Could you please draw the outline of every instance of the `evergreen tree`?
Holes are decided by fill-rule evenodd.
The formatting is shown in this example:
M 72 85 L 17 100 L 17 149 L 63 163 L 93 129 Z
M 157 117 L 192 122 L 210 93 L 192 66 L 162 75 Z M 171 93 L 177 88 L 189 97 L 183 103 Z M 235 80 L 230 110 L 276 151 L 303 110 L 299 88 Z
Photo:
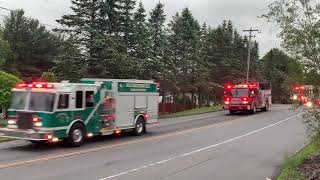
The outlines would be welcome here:
M 147 27 L 146 18 L 146 12 L 142 3 L 143 2 L 140 2 L 137 10 L 134 14 L 134 20 L 135 26 L 134 24 L 133 43 L 133 49 L 132 56 L 136 59 L 138 66 L 138 71 L 137 73 L 138 77 L 143 78 L 143 77 L 148 78 L 152 78 L 153 75 L 149 73 L 154 63 L 151 55 L 150 52 L 151 41 L 150 40 L 150 34 Z
M 122 8 L 121 7 L 120 22 L 120 30 L 123 35 L 124 52 L 127 53 L 127 52 L 131 52 L 132 50 L 134 27 L 133 15 L 133 11 L 135 7 L 135 3 L 137 3 L 133 0 L 121 0 Z
M 156 6 L 150 13 L 150 17 L 149 22 L 148 24 L 151 37 L 152 44 L 151 45 L 153 56 L 158 58 L 162 58 L 164 55 L 166 42 L 164 41 L 166 40 L 165 25 L 166 16 L 164 10 L 164 4 L 163 4 L 159 2 Z
M 70 39 L 70 40 L 65 41 L 59 48 L 59 52 L 62 52 L 54 58 L 54 62 L 55 66 L 49 71 L 51 71 L 57 76 L 59 80 L 67 80 L 76 81 L 81 78 L 89 76 L 88 75 L 88 67 L 86 55 L 81 52 L 81 49 L 77 43 Z
M 52 59 L 58 52 L 57 49 L 60 41 L 59 37 L 53 34 L 46 30 L 45 26 L 41 25 L 37 19 L 25 17 L 25 12 L 22 10 L 15 10 L 10 12 L 10 14 L 4 20 L 3 39 L 9 43 L 10 48 L 14 55 L 12 59 L 6 63 L 6 70 L 7 70 L 16 74 L 20 74 L 23 77 L 41 77 L 42 72 L 48 70 L 53 66 Z

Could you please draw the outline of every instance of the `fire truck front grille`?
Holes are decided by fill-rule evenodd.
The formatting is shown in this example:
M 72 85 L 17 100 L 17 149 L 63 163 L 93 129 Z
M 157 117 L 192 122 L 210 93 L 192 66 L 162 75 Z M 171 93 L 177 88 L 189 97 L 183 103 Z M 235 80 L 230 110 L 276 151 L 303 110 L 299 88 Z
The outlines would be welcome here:
M 17 120 L 17 125 L 18 129 L 31 129 L 33 128 L 32 115 L 31 113 L 18 113 Z

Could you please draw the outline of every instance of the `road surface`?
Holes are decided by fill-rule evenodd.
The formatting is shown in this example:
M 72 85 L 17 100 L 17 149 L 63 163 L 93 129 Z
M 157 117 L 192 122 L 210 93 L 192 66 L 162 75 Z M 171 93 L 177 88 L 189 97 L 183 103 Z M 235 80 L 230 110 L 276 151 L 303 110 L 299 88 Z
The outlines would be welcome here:
M 80 148 L 68 148 L 60 145 L 38 146 L 31 145 L 24 141 L 14 141 L 0 144 L 0 180 L 105 180 L 109 179 L 132 180 L 192 180 L 196 179 L 207 180 L 215 179 L 220 180 L 262 180 L 273 176 L 284 159 L 304 146 L 307 142 L 304 126 L 302 124 L 301 112 L 296 112 L 289 110 L 289 106 L 281 105 L 275 105 L 270 112 L 253 115 L 228 115 L 226 111 L 192 116 L 167 119 L 162 119 L 157 127 L 150 127 L 147 135 L 139 137 L 127 136 L 95 138 Z

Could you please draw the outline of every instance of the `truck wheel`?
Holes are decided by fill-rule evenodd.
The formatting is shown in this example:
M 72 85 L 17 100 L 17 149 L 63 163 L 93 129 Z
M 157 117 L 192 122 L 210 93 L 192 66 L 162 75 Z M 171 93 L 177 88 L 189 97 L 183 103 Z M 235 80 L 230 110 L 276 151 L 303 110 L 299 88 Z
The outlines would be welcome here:
M 256 106 L 257 105 L 253 105 L 252 110 L 249 112 L 252 114 L 256 114 L 257 111 Z
M 139 117 L 136 122 L 135 126 L 134 131 L 133 130 L 134 135 L 139 136 L 143 134 L 146 130 L 145 126 L 145 122 L 143 118 Z
M 78 123 L 76 123 L 71 127 L 67 140 L 67 144 L 72 147 L 77 147 L 81 146 L 84 142 L 85 138 L 85 132 L 86 132 L 85 128 L 82 124 Z

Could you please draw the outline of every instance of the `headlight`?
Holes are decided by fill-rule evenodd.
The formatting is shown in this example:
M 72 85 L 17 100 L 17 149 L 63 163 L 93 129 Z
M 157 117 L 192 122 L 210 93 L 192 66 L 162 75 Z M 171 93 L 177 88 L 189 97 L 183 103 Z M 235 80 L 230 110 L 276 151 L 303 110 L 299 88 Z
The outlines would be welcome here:
M 293 100 L 297 100 L 298 98 L 297 94 L 296 96 L 295 94 L 293 97 Z
M 308 108 L 312 108 L 313 106 L 312 102 L 307 102 L 306 105 Z

